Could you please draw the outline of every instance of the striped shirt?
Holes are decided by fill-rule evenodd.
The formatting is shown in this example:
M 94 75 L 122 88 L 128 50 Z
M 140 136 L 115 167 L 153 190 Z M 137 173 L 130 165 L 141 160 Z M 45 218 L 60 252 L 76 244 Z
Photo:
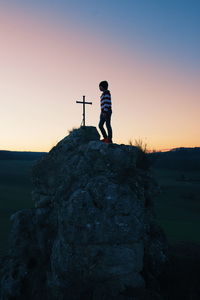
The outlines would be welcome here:
M 109 90 L 107 90 L 103 92 L 100 98 L 101 108 L 101 112 L 107 112 L 112 110 L 111 95 Z

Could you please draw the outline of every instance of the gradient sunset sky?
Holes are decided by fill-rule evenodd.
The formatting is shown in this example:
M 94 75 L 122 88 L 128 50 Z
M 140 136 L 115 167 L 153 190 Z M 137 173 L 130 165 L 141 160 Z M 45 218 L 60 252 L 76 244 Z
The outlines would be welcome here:
M 113 108 L 112 122 L 114 142 L 128 144 L 130 140 L 142 139 L 150 150 L 170 149 L 176 147 L 191 147 L 200 146 L 200 0 L 101 0 L 36 0 L 32 1 L 18 0 L 0 1 L 0 99 L 1 103 L 0 116 L 0 150 L 37 151 L 48 151 L 74 127 L 79 127 L 82 119 L 82 106 L 75 103 L 85 95 L 87 101 L 92 101 L 94 105 L 86 107 L 86 125 L 98 126 L 100 110 L 100 99 L 99 82 L 107 79 L 111 91 Z

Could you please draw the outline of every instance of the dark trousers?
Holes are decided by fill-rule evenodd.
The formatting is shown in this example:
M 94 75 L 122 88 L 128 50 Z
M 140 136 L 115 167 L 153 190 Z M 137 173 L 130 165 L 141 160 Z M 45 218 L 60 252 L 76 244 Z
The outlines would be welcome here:
M 102 134 L 105 139 L 107 138 L 111 140 L 112 142 L 112 136 L 111 119 L 112 111 L 108 111 L 110 112 L 102 113 L 101 113 L 100 117 L 99 128 Z M 106 123 L 106 126 L 108 134 L 106 132 L 103 126 L 104 126 L 104 123 Z

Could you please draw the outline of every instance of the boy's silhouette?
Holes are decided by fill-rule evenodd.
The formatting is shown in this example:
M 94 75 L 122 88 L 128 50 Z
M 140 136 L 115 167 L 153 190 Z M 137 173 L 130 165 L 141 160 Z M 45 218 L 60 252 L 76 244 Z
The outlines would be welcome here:
M 106 81 L 101 81 L 99 85 L 99 89 L 103 92 L 100 98 L 101 110 L 99 126 L 99 128 L 104 138 L 102 141 L 106 143 L 112 143 L 112 136 L 111 119 L 112 111 L 111 94 L 109 90 L 108 89 L 108 82 Z M 105 122 L 106 124 L 108 135 L 106 132 L 103 126 L 104 124 Z

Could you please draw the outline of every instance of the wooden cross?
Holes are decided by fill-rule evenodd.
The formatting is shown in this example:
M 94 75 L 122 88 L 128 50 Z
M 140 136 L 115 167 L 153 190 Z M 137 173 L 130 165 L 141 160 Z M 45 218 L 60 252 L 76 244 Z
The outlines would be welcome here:
M 84 127 L 85 125 L 85 104 L 92 104 L 92 102 L 85 102 L 85 96 L 83 96 L 83 101 L 76 101 L 76 103 L 80 103 L 83 104 L 83 121 L 82 122 Z

